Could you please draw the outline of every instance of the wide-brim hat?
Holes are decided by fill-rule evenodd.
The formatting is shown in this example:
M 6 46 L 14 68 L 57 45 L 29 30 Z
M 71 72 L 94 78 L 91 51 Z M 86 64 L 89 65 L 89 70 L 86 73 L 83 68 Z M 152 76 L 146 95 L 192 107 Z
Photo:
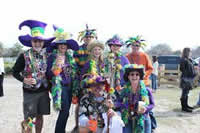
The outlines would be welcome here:
M 53 25 L 53 28 L 55 32 L 54 33 L 54 37 L 56 37 L 55 41 L 51 44 L 55 47 L 53 48 L 57 48 L 59 44 L 63 44 L 67 45 L 68 49 L 70 49 L 75 50 L 75 51 L 79 49 L 79 46 L 77 42 L 73 39 L 71 39 L 72 35 L 73 34 L 64 31 L 64 29 L 59 27 L 55 25 Z
M 81 88 L 88 88 L 94 85 L 103 84 L 107 83 L 106 82 L 105 78 L 101 77 L 103 76 L 95 75 L 87 75 L 87 77 L 82 80 L 81 83 Z
M 143 80 L 144 74 L 144 66 L 142 65 L 132 64 L 128 64 L 123 67 L 124 75 L 124 79 L 126 82 L 129 81 L 128 77 L 130 72 L 136 71 L 139 72 L 140 76 L 140 80 Z
M 67 45 L 68 50 L 69 49 L 73 49 L 71 50 L 77 51 L 79 49 L 79 45 L 78 44 L 75 40 L 71 39 L 67 40 L 59 40 L 52 43 L 52 46 L 55 48 L 57 48 L 59 44 L 63 44 Z
M 87 44 L 87 49 L 90 53 L 94 47 L 100 47 L 103 51 L 104 49 L 104 44 L 98 41 L 94 41 L 88 45 Z
M 46 38 L 45 39 L 44 34 L 45 28 L 47 24 L 43 22 L 35 20 L 25 20 L 27 21 L 23 21 L 19 26 L 20 31 L 23 26 L 28 26 L 31 30 L 31 35 L 27 34 L 28 35 L 22 35 L 18 37 L 19 41 L 25 46 L 30 47 L 32 47 L 31 40 L 36 39 L 36 40 L 40 40 L 44 41 L 44 47 L 48 46 L 55 38 L 56 37 Z
M 56 38 L 54 37 L 48 38 L 44 38 L 40 36 L 34 37 L 33 37 L 28 34 L 27 35 L 19 36 L 19 38 L 18 38 L 21 43 L 25 46 L 30 47 L 32 47 L 31 40 L 35 40 L 33 39 L 39 40 L 43 40 L 44 42 L 44 47 L 46 47 Z
M 122 45 L 123 47 L 124 42 L 123 41 L 118 35 L 114 35 L 113 37 L 108 40 L 107 40 L 106 44 L 111 47 L 111 45 L 116 45 L 121 47 Z

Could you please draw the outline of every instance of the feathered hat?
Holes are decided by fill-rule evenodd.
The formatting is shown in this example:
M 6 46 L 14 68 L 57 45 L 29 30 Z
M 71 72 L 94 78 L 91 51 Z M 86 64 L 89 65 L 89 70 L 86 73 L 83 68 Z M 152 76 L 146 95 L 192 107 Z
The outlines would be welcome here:
M 143 80 L 144 74 L 144 66 L 143 65 L 133 64 L 128 64 L 123 67 L 124 75 L 124 79 L 126 82 L 130 79 L 128 79 L 129 73 L 135 71 L 139 72 L 140 76 L 140 80 Z
M 44 36 L 45 28 L 47 25 L 46 23 L 35 20 L 25 20 L 27 21 L 23 21 L 19 26 L 20 31 L 23 26 L 28 26 L 31 30 L 31 35 L 27 34 L 27 35 L 18 36 L 20 37 L 18 38 L 21 43 L 26 46 L 31 47 L 32 47 L 31 40 L 35 39 L 39 40 L 43 40 L 44 42 L 44 47 L 48 46 L 55 38 L 56 37 L 46 38 Z
M 139 35 L 135 37 L 131 37 L 125 42 L 127 45 L 128 48 L 130 45 L 135 45 L 139 46 L 143 48 L 146 46 L 146 43 L 143 42 L 146 41 L 142 39 L 141 40 L 142 36 L 139 36 Z
M 113 45 L 122 46 L 124 43 L 122 39 L 117 35 L 114 35 L 113 37 L 108 40 L 107 40 L 106 44 L 110 46 Z
M 54 25 L 53 26 L 55 32 L 54 35 L 56 38 L 54 42 L 52 43 L 56 48 L 58 44 L 65 44 L 67 45 L 69 49 L 76 50 L 80 49 L 79 48 L 79 45 L 78 44 L 75 40 L 71 39 L 72 35 L 72 34 L 65 32 L 64 33 L 64 29 L 61 28 Z
M 83 39 L 84 38 L 87 36 L 91 36 L 97 39 L 97 36 L 96 29 L 90 29 L 88 28 L 88 24 L 86 24 L 86 29 L 83 31 L 79 32 L 78 39 L 79 41 L 80 39 L 80 43 Z

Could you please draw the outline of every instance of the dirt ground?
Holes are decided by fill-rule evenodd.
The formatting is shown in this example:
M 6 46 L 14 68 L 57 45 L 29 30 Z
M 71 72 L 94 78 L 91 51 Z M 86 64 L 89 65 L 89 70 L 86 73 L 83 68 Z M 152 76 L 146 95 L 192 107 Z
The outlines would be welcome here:
M 158 91 L 154 93 L 156 104 L 155 110 L 153 110 L 157 120 L 158 124 L 158 128 L 156 129 L 156 133 L 200 133 L 200 109 L 196 110 L 192 113 L 185 113 L 181 112 L 179 99 L 180 95 L 180 90 L 176 87 L 168 85 L 161 85 Z M 5 96 L 0 99 L 0 133 L 20 133 L 21 131 L 20 127 L 20 123 L 23 119 L 22 106 L 22 87 L 21 83 L 11 77 L 7 77 L 4 81 L 4 88 Z M 57 113 L 53 110 L 51 110 L 51 115 L 45 116 L 43 133 L 54 133 L 54 129 L 57 117 Z M 73 104 L 70 113 L 70 115 L 67 126 L 67 132 L 71 131 L 74 126 L 74 106 Z M 199 95 L 200 89 L 194 89 L 190 94 L 190 104 L 193 105 L 196 103 L 198 95 Z

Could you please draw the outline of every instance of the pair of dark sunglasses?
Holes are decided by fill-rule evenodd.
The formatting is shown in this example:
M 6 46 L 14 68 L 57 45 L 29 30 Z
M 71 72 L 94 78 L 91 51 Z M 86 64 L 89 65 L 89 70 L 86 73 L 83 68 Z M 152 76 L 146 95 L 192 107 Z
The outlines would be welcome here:
M 132 74 L 128 74 L 131 76 L 139 76 L 139 73 L 130 73 Z
M 137 45 L 133 44 L 132 46 L 136 47 L 140 47 L 140 45 L 136 44 Z

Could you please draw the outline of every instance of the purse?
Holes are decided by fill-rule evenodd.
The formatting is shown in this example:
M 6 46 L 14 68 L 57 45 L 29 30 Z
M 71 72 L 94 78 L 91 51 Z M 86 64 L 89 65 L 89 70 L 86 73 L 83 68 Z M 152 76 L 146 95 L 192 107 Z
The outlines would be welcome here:
M 194 81 L 195 83 L 194 78 L 183 77 L 182 80 L 184 84 L 184 87 L 189 89 L 193 89 L 195 85 Z

